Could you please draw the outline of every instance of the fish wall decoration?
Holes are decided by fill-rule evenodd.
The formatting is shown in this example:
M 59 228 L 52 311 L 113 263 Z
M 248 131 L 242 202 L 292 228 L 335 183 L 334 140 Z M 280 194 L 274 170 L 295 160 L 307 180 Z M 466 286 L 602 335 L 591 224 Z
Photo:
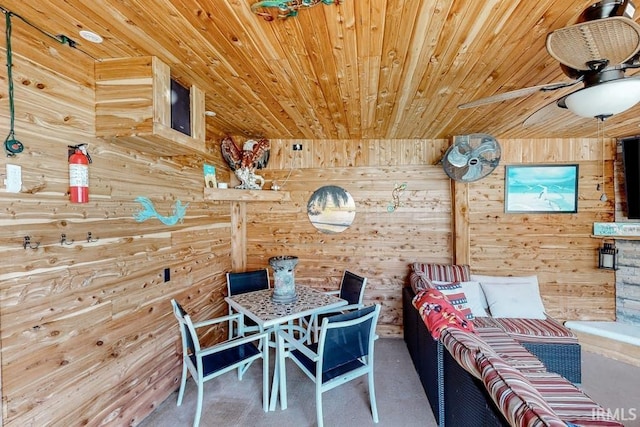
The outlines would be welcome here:
M 152 201 L 145 197 L 140 196 L 135 199 L 135 201 L 141 203 L 144 209 L 135 213 L 133 218 L 138 222 L 142 222 L 148 219 L 155 217 L 166 225 L 174 225 L 180 222 L 182 222 L 189 204 L 183 205 L 179 199 L 174 203 L 173 210 L 173 214 L 170 216 L 165 216 L 158 213 L 155 208 Z

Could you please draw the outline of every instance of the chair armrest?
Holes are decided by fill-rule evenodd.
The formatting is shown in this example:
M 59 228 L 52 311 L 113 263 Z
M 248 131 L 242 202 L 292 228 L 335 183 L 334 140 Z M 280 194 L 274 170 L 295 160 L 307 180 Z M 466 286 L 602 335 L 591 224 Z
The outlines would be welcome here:
M 193 323 L 194 328 L 197 328 L 211 325 L 232 320 L 239 320 L 243 315 L 240 313 L 235 313 L 237 314 L 233 314 L 203 321 L 199 322 Z
M 336 296 L 340 294 L 340 290 L 333 290 L 331 291 L 327 291 L 323 292 L 324 294 L 329 295 L 336 295 Z
M 237 338 L 219 343 L 201 350 L 198 354 L 200 356 L 204 356 L 215 353 L 247 343 L 260 340 L 264 340 L 263 347 L 264 349 L 268 349 L 268 340 L 269 332 L 263 332 L 243 337 Z
M 329 313 L 341 313 L 345 311 L 360 309 L 366 306 L 363 304 L 348 304 L 350 305 L 346 305 L 331 309 L 321 311 L 316 314 L 321 314 L 323 315 Z
M 277 333 L 280 337 L 290 345 L 301 352 L 307 357 L 316 362 L 319 358 L 319 355 L 308 348 L 302 341 L 298 339 L 288 332 L 282 330 L 278 330 Z

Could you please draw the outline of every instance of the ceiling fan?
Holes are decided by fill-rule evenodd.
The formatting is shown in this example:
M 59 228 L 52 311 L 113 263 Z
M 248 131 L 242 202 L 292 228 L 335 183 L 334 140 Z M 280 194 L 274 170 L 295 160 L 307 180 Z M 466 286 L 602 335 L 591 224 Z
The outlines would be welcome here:
M 640 68 L 640 26 L 633 19 L 635 7 L 631 0 L 602 0 L 585 9 L 578 19 L 577 24 L 555 30 L 547 35 L 546 48 L 549 54 L 558 61 L 563 72 L 574 81 L 558 82 L 523 88 L 480 99 L 459 105 L 460 110 L 530 95 L 538 91 L 547 92 L 569 87 L 582 83 L 583 87 L 563 96 L 533 113 L 525 120 L 524 125 L 528 126 L 540 123 L 552 114 L 556 114 L 559 108 L 568 110 L 581 117 L 597 118 L 601 120 L 629 109 L 640 101 L 640 76 L 624 77 L 627 69 Z

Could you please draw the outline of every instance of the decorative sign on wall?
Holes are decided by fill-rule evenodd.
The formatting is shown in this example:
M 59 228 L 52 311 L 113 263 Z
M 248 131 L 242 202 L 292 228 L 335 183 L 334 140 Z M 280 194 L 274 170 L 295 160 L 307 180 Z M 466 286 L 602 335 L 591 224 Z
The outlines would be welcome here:
M 134 219 L 138 222 L 146 221 L 147 219 L 155 217 L 166 225 L 174 225 L 177 223 L 182 221 L 186 213 L 186 209 L 189 204 L 183 205 L 179 199 L 174 204 L 172 216 L 164 216 L 158 213 L 150 199 L 140 196 L 135 199 L 135 201 L 141 203 L 144 209 L 134 214 Z
M 307 205 L 307 212 L 312 225 L 322 232 L 328 234 L 339 233 L 347 229 L 352 223 L 355 217 L 355 203 L 351 195 L 343 188 L 336 186 L 323 186 L 316 190 L 309 199 Z
M 215 166 L 207 164 L 204 164 L 203 166 L 205 185 L 206 188 L 215 188 L 217 187 L 217 183 Z
M 593 229 L 593 234 L 601 236 L 640 236 L 640 223 L 636 222 L 631 223 L 627 222 L 594 222 Z

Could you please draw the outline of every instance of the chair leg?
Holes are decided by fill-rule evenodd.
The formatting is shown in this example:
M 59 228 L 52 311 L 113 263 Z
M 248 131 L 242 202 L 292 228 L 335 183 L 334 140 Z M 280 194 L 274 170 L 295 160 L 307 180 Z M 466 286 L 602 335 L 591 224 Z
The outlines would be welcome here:
M 269 346 L 268 344 L 269 340 L 268 336 L 263 340 L 261 340 L 262 346 L 263 355 L 262 360 L 263 358 L 263 410 L 268 413 L 269 407 Z
M 373 371 L 368 373 L 369 392 L 371 409 L 374 423 L 378 423 L 379 419 L 378 414 L 376 402 L 374 382 Z
M 241 381 L 245 372 L 246 372 L 250 365 L 250 363 L 248 363 L 238 367 L 238 380 Z
M 275 392 L 277 394 L 279 389 L 279 394 L 281 409 L 282 410 L 286 409 L 288 404 L 287 399 L 286 371 L 285 358 L 285 354 L 284 339 L 280 335 L 276 334 L 277 338 L 277 347 L 278 360 L 275 362 L 279 365 L 277 366 L 278 378 L 278 383 L 279 387 Z M 272 389 L 272 394 L 274 391 Z M 278 397 L 276 394 L 276 399 Z
M 318 427 L 323 427 L 323 420 L 322 399 L 322 392 L 320 387 L 317 383 L 316 386 L 316 403 L 317 423 Z
M 197 387 L 198 385 L 197 407 L 193 427 L 198 427 L 201 415 L 202 410 L 203 394 L 203 383 L 202 381 L 198 381 Z
M 177 403 L 177 406 L 180 406 L 182 402 L 186 385 L 187 375 L 187 367 L 185 362 L 183 360 L 183 366 L 181 380 Z

